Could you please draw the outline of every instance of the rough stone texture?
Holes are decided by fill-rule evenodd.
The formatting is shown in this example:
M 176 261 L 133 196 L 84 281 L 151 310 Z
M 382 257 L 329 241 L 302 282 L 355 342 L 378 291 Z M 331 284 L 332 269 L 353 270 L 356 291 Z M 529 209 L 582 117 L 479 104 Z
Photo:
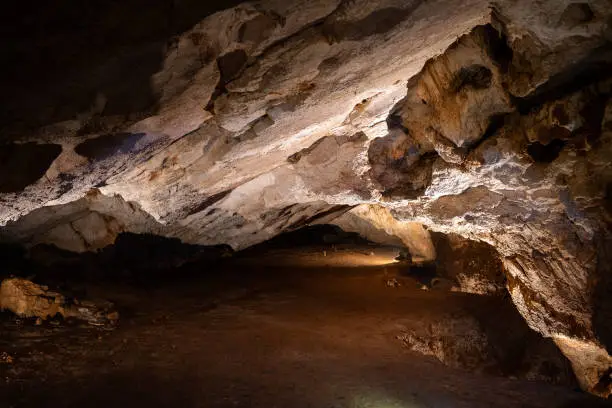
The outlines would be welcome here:
M 434 261 L 436 257 L 436 249 L 429 233 L 421 224 L 417 223 L 396 220 L 387 208 L 377 205 L 361 205 L 333 220 L 332 223 L 341 227 L 344 231 L 355 232 L 372 241 L 386 245 L 405 246 L 409 251 L 412 257 L 412 261 L 416 263 L 424 263 Z
M 466 368 L 472 370 L 481 370 L 494 360 L 487 349 L 488 343 L 487 337 L 480 329 L 477 321 L 468 317 L 457 317 L 447 316 L 443 321 L 430 323 L 424 327 L 419 327 L 408 331 L 399 337 L 406 345 L 410 349 L 425 355 L 429 355 L 450 366 Z
M 466 369 L 472 372 L 482 372 L 567 385 L 576 384 L 566 359 L 555 348 L 550 340 L 536 337 L 535 333 L 526 330 L 509 316 L 497 316 L 498 320 L 503 318 L 503 323 L 498 321 L 497 325 L 491 321 L 479 321 L 479 316 L 458 312 L 416 322 L 398 322 L 402 333 L 397 337 L 408 349 L 435 358 L 448 366 Z
M 506 279 L 503 266 L 498 254 L 493 247 L 483 242 L 467 240 L 455 234 L 446 235 L 437 233 L 432 233 L 437 255 L 438 273 L 445 278 L 450 280 L 454 284 L 452 290 L 468 293 L 484 295 L 505 295 L 506 291 Z
M 18 152 L 33 150 L 42 158 L 17 177 L 3 175 L 0 191 L 0 218 L 4 240 L 51 242 L 75 250 L 92 250 L 110 242 L 117 231 L 152 232 L 199 244 L 228 244 L 238 250 L 300 226 L 331 220 L 361 203 L 385 206 L 399 222 L 419 222 L 435 230 L 489 243 L 502 256 L 513 301 L 534 331 L 555 339 L 572 362 L 584 388 L 604 396 L 610 393 L 608 350 L 612 349 L 610 286 L 610 210 L 612 110 L 610 99 L 611 46 L 610 1 L 591 2 L 502 0 L 492 9 L 486 1 L 308 0 L 261 0 L 208 15 L 191 3 L 171 9 L 151 5 L 142 25 L 105 13 L 94 32 L 76 42 L 108 39 L 109 46 L 88 56 L 60 48 L 73 33 L 44 32 L 49 44 L 40 55 L 59 62 L 30 85 L 16 81 L 7 86 L 11 106 L 1 116 L 3 143 Z M 47 66 L 33 61 L 23 69 L 33 79 Z M 10 48 L 12 58 L 28 46 L 27 39 Z M 102 196 L 86 198 L 91 188 L 98 188 Z M 125 34 L 110 22 L 126 22 Z
M 75 252 L 82 252 L 100 249 L 114 243 L 118 234 L 124 231 L 129 231 L 139 233 L 159 233 L 160 225 L 148 214 L 143 211 L 135 204 L 123 201 L 120 196 L 109 197 L 102 195 L 98 190 L 92 189 L 82 198 L 65 205 L 43 207 L 33 211 L 16 223 L 5 226 L 0 232 L 0 237 L 6 240 L 17 239 L 33 246 L 39 244 L 53 244 L 59 248 Z
M 46 286 L 42 286 L 21 278 L 10 278 L 2 281 L 0 285 L 0 310 L 8 310 L 22 317 L 38 317 L 43 319 L 52 318 L 59 314 L 65 318 L 73 318 L 85 321 L 93 325 L 100 325 L 115 324 L 118 319 L 118 313 L 112 309 L 112 304 L 105 302 L 80 301 L 75 299 L 68 300 L 65 296 L 57 292 L 51 291 Z
M 609 93 L 609 83 L 598 83 L 560 99 L 546 103 L 527 114 L 508 117 L 503 127 L 473 150 L 467 158 L 468 166 L 460 168 L 439 158 L 433 167 L 433 181 L 425 195 L 428 199 L 397 210 L 399 218 L 419 219 L 432 227 L 447 232 L 456 232 L 470 238 L 486 240 L 502 254 L 507 272 L 509 289 L 515 303 L 532 328 L 548 336 L 572 337 L 588 349 L 600 349 L 599 353 L 567 353 L 578 367 L 590 366 L 595 372 L 584 386 L 592 391 L 598 382 L 593 378 L 607 375 L 609 360 L 597 357 L 590 364 L 583 361 L 595 355 L 607 355 L 601 343 L 597 347 L 598 322 L 593 319 L 602 285 L 609 273 L 608 267 L 597 259 L 609 251 L 605 248 L 609 218 L 606 207 L 609 172 L 609 133 L 606 129 L 604 110 Z M 560 121 L 565 127 L 569 131 L 558 131 Z
M 456 42 L 442 55 L 429 61 L 418 76 L 413 78 L 409 83 L 408 96 L 397 113 L 402 119 L 402 125 L 410 130 L 410 135 L 422 151 L 430 146 L 446 160 L 453 149 L 468 147 L 480 139 L 487 129 L 491 117 L 513 111 L 509 95 L 503 88 L 503 71 L 508 63 L 505 59 L 504 50 L 507 46 L 500 37 L 500 33 L 490 25 L 476 27 L 469 36 L 462 37 Z M 460 162 L 459 157 L 453 157 L 451 162 Z
M 604 369 L 612 364 L 612 359 L 608 353 L 598 345 L 591 342 L 587 342 L 559 335 L 553 337 L 555 343 L 568 359 L 572 362 L 573 369 L 582 387 L 589 390 L 594 394 L 604 396 L 608 395 L 611 381 L 610 374 L 610 369 Z

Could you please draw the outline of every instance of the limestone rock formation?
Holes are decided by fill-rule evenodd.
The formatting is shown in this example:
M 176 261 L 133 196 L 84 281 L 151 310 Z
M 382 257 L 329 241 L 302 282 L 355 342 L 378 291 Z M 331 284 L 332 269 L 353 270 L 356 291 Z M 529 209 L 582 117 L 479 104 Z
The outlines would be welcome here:
M 100 326 L 104 325 L 115 324 L 119 316 L 117 312 L 113 310 L 113 305 L 108 302 L 95 302 L 87 300 L 80 301 L 75 299 L 70 300 L 58 292 L 51 291 L 48 287 L 36 284 L 28 280 L 19 278 L 10 278 L 2 281 L 0 285 L 0 310 L 8 310 L 22 317 L 37 317 L 43 319 L 52 318 L 59 314 L 64 318 L 73 318 L 86 321 L 90 324 Z
M 503 266 L 498 254 L 492 246 L 480 241 L 467 240 L 455 234 L 446 235 L 438 233 L 432 233 L 432 238 L 435 244 L 440 273 L 447 279 L 454 283 L 453 290 L 473 294 L 503 296 L 507 293 L 506 288 L 506 279 Z
M 523 322 L 517 322 L 512 313 L 494 317 L 497 322 L 479 320 L 479 316 L 474 316 L 458 310 L 455 314 L 430 317 L 422 321 L 398 322 L 402 332 L 397 337 L 409 350 L 432 357 L 451 367 L 467 369 L 473 372 L 481 372 L 555 383 L 573 386 L 575 382 L 568 362 L 549 339 L 537 338 L 537 334 L 522 326 Z
M 346 231 L 355 232 L 374 242 L 401 247 L 405 246 L 409 251 L 413 262 L 417 264 L 431 262 L 436 259 L 436 249 L 429 233 L 420 223 L 395 220 L 388 208 L 378 205 L 371 205 L 363 204 L 331 221 Z
M 479 0 L 350 0 L 260 0 L 225 9 L 187 2 L 157 2 L 135 20 L 115 9 L 101 10 L 85 33 L 44 31 L 45 49 L 32 58 L 19 51 L 41 41 L 41 33 L 7 47 L 11 70 L 5 77 L 8 107 L 1 115 L 0 216 L 2 239 L 30 244 L 49 243 L 75 251 L 95 250 L 113 241 L 119 232 L 148 232 L 206 245 L 227 244 L 239 250 L 289 230 L 319 222 L 329 222 L 360 204 L 381 206 L 384 217 L 354 209 L 341 224 L 356 226 L 361 218 L 378 236 L 395 235 L 404 245 L 418 245 L 424 257 L 432 257 L 429 238 L 415 222 L 434 230 L 488 243 L 501 255 L 512 301 L 533 329 L 554 340 L 572 363 L 584 389 L 606 396 L 612 391 L 609 375 L 612 362 L 610 243 L 612 105 L 610 76 L 612 72 L 612 9 L 608 0 L 573 1 Z M 142 7 L 130 1 L 127 9 L 139 13 Z M 421 238 L 410 242 L 416 229 Z

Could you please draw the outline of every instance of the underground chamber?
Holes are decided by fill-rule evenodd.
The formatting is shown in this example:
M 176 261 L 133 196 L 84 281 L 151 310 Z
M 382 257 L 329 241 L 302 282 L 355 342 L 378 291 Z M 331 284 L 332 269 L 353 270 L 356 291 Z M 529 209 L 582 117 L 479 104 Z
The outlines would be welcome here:
M 173 2 L 128 0 L 122 3 L 68 1 L 60 5 L 14 4 L 2 17 L 4 107 L 0 119 L 0 400 L 10 407 L 69 406 L 504 407 L 608 407 L 612 384 L 610 278 L 612 83 L 611 10 L 608 1 L 463 1 L 329 0 Z

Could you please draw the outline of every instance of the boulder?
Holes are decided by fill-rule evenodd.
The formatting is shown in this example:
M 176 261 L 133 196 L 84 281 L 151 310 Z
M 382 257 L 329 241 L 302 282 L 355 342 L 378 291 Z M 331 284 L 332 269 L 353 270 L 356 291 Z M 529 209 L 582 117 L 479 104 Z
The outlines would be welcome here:
M 97 302 L 86 300 L 69 299 L 60 293 L 50 290 L 45 286 L 36 284 L 29 280 L 18 278 L 10 278 L 2 281 L 0 285 L 0 310 L 8 310 L 21 317 L 36 317 L 45 320 L 59 315 L 66 319 L 71 318 L 82 320 L 92 325 L 100 326 L 116 324 L 119 317 L 118 312 L 113 309 L 112 302 Z

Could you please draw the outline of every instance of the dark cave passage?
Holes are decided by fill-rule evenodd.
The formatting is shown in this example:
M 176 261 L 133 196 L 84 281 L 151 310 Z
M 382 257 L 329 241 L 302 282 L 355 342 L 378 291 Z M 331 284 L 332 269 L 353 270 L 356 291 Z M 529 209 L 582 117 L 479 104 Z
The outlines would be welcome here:
M 94 253 L 76 254 L 43 245 L 28 249 L 4 246 L 2 251 L 7 263 L 1 294 L 6 302 L 8 283 L 17 275 L 43 285 L 43 298 L 61 299 L 63 309 L 51 317 L 19 317 L 8 311 L 0 313 L 0 367 L 3 379 L 0 394 L 13 407 L 31 407 L 43 404 L 96 407 L 119 406 L 168 407 L 180 404 L 187 407 L 212 406 L 348 406 L 371 407 L 492 406 L 502 398 L 505 406 L 596 406 L 596 400 L 572 391 L 577 386 L 568 362 L 549 340 L 530 330 L 505 293 L 473 294 L 462 292 L 461 276 L 474 270 L 491 269 L 490 273 L 473 279 L 496 279 L 496 254 L 481 244 L 439 234 L 434 236 L 439 259 L 426 265 L 413 265 L 405 247 L 379 245 L 332 225 L 307 226 L 235 254 L 229 247 L 202 247 L 151 235 L 121 234 L 114 245 Z M 24 299 L 33 314 L 43 308 L 30 287 Z

